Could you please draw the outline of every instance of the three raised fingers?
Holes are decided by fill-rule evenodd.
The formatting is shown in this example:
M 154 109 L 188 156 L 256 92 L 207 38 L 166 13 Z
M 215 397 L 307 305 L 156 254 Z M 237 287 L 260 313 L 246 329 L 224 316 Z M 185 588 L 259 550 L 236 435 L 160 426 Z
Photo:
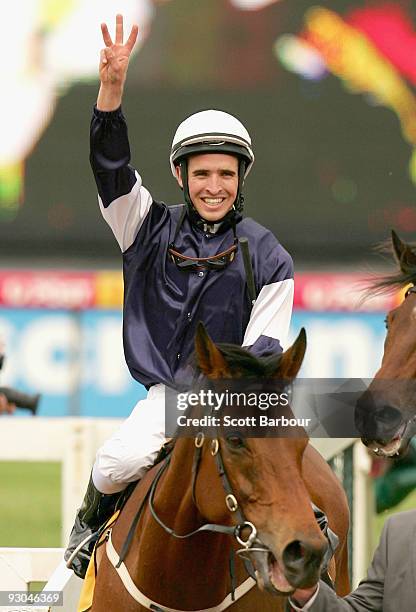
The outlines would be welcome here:
M 123 23 L 123 16 L 119 14 L 116 17 L 116 28 L 115 43 L 113 44 L 122 45 L 123 43 L 124 34 Z M 133 25 L 128 39 L 125 45 L 130 52 L 133 48 L 137 38 L 138 30 L 138 25 Z M 113 43 L 112 39 L 109 33 L 107 25 L 104 23 L 101 24 L 101 29 L 104 42 L 107 47 L 111 47 Z

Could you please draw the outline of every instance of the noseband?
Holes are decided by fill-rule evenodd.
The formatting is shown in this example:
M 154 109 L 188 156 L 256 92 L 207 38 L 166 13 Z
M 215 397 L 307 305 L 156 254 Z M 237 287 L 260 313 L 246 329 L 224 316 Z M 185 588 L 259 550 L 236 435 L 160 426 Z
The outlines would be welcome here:
M 218 439 L 212 439 L 210 453 L 215 459 L 218 472 L 222 482 L 225 493 L 225 503 L 228 509 L 237 519 L 237 524 L 233 526 L 207 523 L 196 529 L 185 534 L 179 534 L 165 524 L 157 514 L 154 505 L 154 498 L 159 480 L 169 464 L 171 455 L 167 457 L 164 464 L 156 476 L 150 489 L 148 505 L 151 513 L 156 522 L 168 533 L 173 537 L 179 539 L 186 539 L 200 532 L 209 531 L 233 536 L 241 547 L 235 553 L 243 557 L 246 568 L 251 577 L 255 578 L 255 572 L 251 561 L 246 555 L 255 552 L 270 552 L 265 546 L 260 546 L 261 542 L 257 537 L 257 529 L 253 523 L 246 521 L 235 496 L 226 473 Z M 195 438 L 195 450 L 192 469 L 192 496 L 195 506 L 196 502 L 195 493 L 196 483 L 205 437 L 200 431 Z M 242 531 L 250 529 L 249 534 L 244 538 Z
M 111 527 L 107 530 L 105 538 L 107 556 L 123 583 L 126 589 L 135 600 L 146 609 L 164 612 L 185 612 L 168 608 L 148 598 L 134 583 L 124 562 L 139 520 L 146 503 L 155 521 L 171 536 L 180 539 L 188 538 L 200 532 L 209 531 L 233 536 L 242 548 L 235 552 L 243 557 L 243 562 L 249 577 L 242 583 L 236 586 L 234 571 L 234 552 L 231 553 L 230 564 L 231 591 L 219 605 L 198 612 L 223 612 L 249 591 L 257 582 L 255 571 L 250 559 L 242 555 L 252 552 L 259 551 L 269 553 L 267 548 L 253 547 L 254 542 L 261 543 L 257 538 L 257 528 L 250 522 L 245 520 L 233 493 L 225 471 L 218 438 L 211 441 L 211 454 L 215 457 L 218 470 L 226 493 L 225 502 L 229 511 L 236 514 L 239 522 L 234 526 L 211 524 L 205 524 L 199 528 L 186 534 L 178 534 L 164 523 L 157 514 L 154 505 L 154 500 L 158 483 L 170 463 L 171 453 L 167 456 L 146 494 L 134 518 L 120 554 L 117 553 L 112 543 L 111 532 Z M 195 451 L 192 469 L 192 494 L 195 505 L 195 489 L 198 470 L 205 438 L 201 431 L 195 438 Z M 241 532 L 247 529 L 251 530 L 246 539 Z
M 413 285 L 407 289 L 405 293 L 405 299 L 411 293 L 416 293 L 416 286 L 414 285 Z
M 235 553 L 241 557 L 249 577 L 242 583 L 237 586 L 234 573 L 234 550 L 231 550 L 229 569 L 231 582 L 231 591 L 219 605 L 199 611 L 200 612 L 223 612 L 254 587 L 257 582 L 257 573 L 254 568 L 250 554 L 257 552 L 269 554 L 270 550 L 264 546 L 257 536 L 257 529 L 253 523 L 246 521 L 231 487 L 225 468 L 218 439 L 212 439 L 210 451 L 216 462 L 217 469 L 223 485 L 227 509 L 236 516 L 238 523 L 233 526 L 207 523 L 196 529 L 185 534 L 178 534 L 161 520 L 154 507 L 154 502 L 157 486 L 160 480 L 170 463 L 172 453 L 167 456 L 147 492 L 133 520 L 120 554 L 114 548 L 111 537 L 111 526 L 107 529 L 103 544 L 106 540 L 106 554 L 122 581 L 126 589 L 137 602 L 147 609 L 163 612 L 186 612 L 180 610 L 169 608 L 156 603 L 139 590 L 133 581 L 124 562 L 126 556 L 140 517 L 147 502 L 151 515 L 162 529 L 171 536 L 178 539 L 187 539 L 200 532 L 210 531 L 233 536 L 240 547 Z M 195 438 L 195 450 L 192 468 L 192 496 L 195 506 L 197 506 L 195 496 L 196 483 L 205 437 L 200 431 Z M 242 532 L 246 529 L 251 530 L 246 537 Z M 315 515 L 318 509 L 312 504 Z M 333 548 L 331 541 L 332 554 L 337 544 Z
M 261 542 L 257 537 L 257 530 L 254 524 L 245 519 L 230 485 L 225 469 L 221 453 L 221 449 L 218 439 L 212 439 L 211 444 L 211 455 L 215 458 L 217 467 L 225 492 L 225 502 L 228 510 L 236 516 L 238 522 L 234 526 L 207 523 L 196 529 L 185 534 L 178 534 L 161 520 L 156 511 L 154 503 L 158 483 L 170 464 L 172 452 L 165 458 L 142 502 L 133 520 L 115 566 L 117 570 L 121 567 L 130 547 L 138 522 L 147 503 L 152 516 L 163 530 L 176 539 L 187 539 L 198 533 L 208 531 L 233 536 L 241 548 L 235 551 L 237 555 L 241 556 L 249 576 L 256 582 L 255 570 L 248 553 L 261 552 L 268 553 L 269 549 L 263 546 Z M 195 450 L 192 468 L 192 498 L 196 506 L 195 492 L 196 483 L 205 437 L 200 431 L 195 438 Z M 244 537 L 242 531 L 250 529 L 248 536 Z M 253 546 L 256 542 L 257 546 Z

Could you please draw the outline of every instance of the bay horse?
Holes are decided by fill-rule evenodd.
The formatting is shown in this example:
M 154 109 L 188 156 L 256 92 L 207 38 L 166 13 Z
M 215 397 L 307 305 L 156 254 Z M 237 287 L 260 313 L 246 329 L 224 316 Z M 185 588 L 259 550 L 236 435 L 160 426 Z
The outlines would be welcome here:
M 347 538 L 349 517 L 347 500 L 341 485 L 323 458 L 308 442 L 307 433 L 303 430 L 292 437 L 244 438 L 237 432 L 210 440 L 199 434 L 195 438 L 177 437 L 171 454 L 164 462 L 153 467 L 135 489 L 112 528 L 106 544 L 102 545 L 91 612 L 135 612 L 149 610 L 164 612 L 192 611 L 219 612 L 228 608 L 233 612 L 283 612 L 289 594 L 297 588 L 311 586 L 319 580 L 323 557 L 327 549 L 327 540 L 318 525 L 310 501 L 326 513 L 330 528 L 339 536 L 339 545 L 329 567 L 329 573 L 339 596 L 349 593 Z M 303 329 L 294 344 L 282 354 L 258 359 L 242 348 L 214 344 L 200 323 L 196 337 L 196 355 L 200 371 L 211 380 L 243 378 L 249 376 L 273 378 L 290 382 L 298 373 L 306 347 L 306 335 Z M 247 571 L 238 549 L 251 559 Z
M 404 298 L 400 305 L 389 312 L 385 320 L 387 331 L 381 365 L 363 396 L 358 400 L 355 411 L 355 421 L 362 438 L 363 443 L 380 456 L 388 457 L 401 455 L 406 451 L 412 436 L 416 434 L 416 274 L 416 250 L 410 245 L 404 242 L 392 230 L 391 241 L 394 255 L 400 268 L 396 274 L 379 279 L 373 287 L 379 291 L 406 289 Z

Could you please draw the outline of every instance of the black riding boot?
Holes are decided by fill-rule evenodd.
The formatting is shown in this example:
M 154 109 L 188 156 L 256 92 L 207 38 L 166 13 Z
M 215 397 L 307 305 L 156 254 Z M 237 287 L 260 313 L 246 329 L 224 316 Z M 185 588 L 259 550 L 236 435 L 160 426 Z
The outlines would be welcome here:
M 83 501 L 75 519 L 75 522 L 70 535 L 68 546 L 64 554 L 64 557 L 67 563 L 75 549 L 86 539 L 87 541 L 80 549 L 76 555 L 70 562 L 68 566 L 72 569 L 76 575 L 83 579 L 86 573 L 93 549 L 97 539 L 99 530 L 114 513 L 116 504 L 122 493 L 106 495 L 98 491 L 90 477 L 87 490 Z

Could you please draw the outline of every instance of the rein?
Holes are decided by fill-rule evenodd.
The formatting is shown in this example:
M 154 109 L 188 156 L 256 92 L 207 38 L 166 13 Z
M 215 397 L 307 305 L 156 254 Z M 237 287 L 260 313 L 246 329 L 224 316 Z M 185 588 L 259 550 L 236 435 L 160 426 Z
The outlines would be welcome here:
M 158 515 L 154 506 L 154 501 L 157 487 L 162 476 L 170 465 L 171 455 L 167 456 L 147 491 L 134 518 L 119 556 L 112 543 L 111 535 L 112 527 L 106 532 L 106 555 L 118 574 L 124 586 L 133 599 L 148 610 L 155 612 L 186 612 L 181 610 L 166 607 L 150 599 L 137 588 L 124 562 L 132 539 L 135 533 L 139 519 L 147 502 L 153 520 L 171 536 L 178 539 L 187 539 L 201 532 L 209 531 L 233 536 L 241 547 L 238 551 L 231 550 L 230 563 L 231 592 L 225 597 L 221 603 L 213 607 L 187 612 L 222 612 L 251 590 L 257 583 L 256 574 L 249 553 L 261 552 L 266 554 L 270 552 L 257 537 L 257 530 L 254 524 L 245 520 L 236 498 L 233 493 L 225 468 L 218 439 L 212 439 L 210 452 L 215 459 L 219 475 L 221 479 L 225 494 L 225 502 L 229 511 L 237 517 L 238 523 L 234 526 L 207 523 L 196 529 L 185 534 L 179 534 L 165 524 Z M 192 469 L 192 498 L 196 506 L 195 492 L 196 483 L 205 437 L 201 431 L 195 438 L 195 451 Z M 326 516 L 312 503 L 316 519 L 321 529 L 328 539 L 331 551 L 331 557 L 338 543 L 338 538 L 328 527 Z M 239 555 L 242 559 L 249 577 L 242 583 L 236 586 L 234 571 L 234 554 Z M 249 528 L 250 532 L 247 537 L 243 539 L 242 530 Z
M 214 524 L 206 524 L 186 534 L 179 534 L 165 524 L 163 522 L 158 516 L 154 507 L 154 499 L 158 482 L 159 482 L 160 478 L 168 466 L 170 461 L 166 461 L 162 468 L 153 481 L 150 491 L 148 505 L 151 514 L 157 523 L 171 536 L 178 539 L 185 539 L 190 537 L 201 531 L 212 531 L 226 534 L 227 535 L 234 535 L 235 527 L 226 526 Z
M 226 506 L 230 512 L 235 514 L 238 519 L 238 524 L 232 526 L 207 523 L 196 529 L 186 534 L 179 534 L 165 524 L 157 514 L 154 505 L 154 498 L 158 482 L 162 474 L 168 465 L 167 461 L 155 478 L 150 489 L 148 506 L 153 517 L 160 526 L 170 535 L 178 539 L 186 539 L 200 532 L 209 531 L 233 536 L 242 548 L 236 551 L 236 554 L 243 556 L 251 552 L 268 552 L 268 549 L 261 547 L 253 547 L 254 542 L 260 542 L 257 538 L 257 530 L 254 524 L 245 520 L 240 508 L 237 500 L 232 491 L 225 469 L 218 439 L 213 439 L 211 443 L 211 455 L 215 457 L 217 468 L 226 494 L 225 499 Z M 192 487 L 192 495 L 195 504 L 195 485 L 205 437 L 201 431 L 195 438 L 195 452 L 192 472 L 193 476 Z M 251 577 L 255 578 L 255 572 L 251 560 L 247 560 L 244 556 L 244 563 L 248 572 Z M 242 536 L 242 531 L 248 527 L 251 531 L 245 540 Z
M 199 533 L 208 531 L 233 536 L 241 547 L 235 553 L 241 556 L 249 577 L 243 583 L 236 587 L 233 567 L 234 563 L 230 561 L 231 592 L 218 606 L 194 612 L 222 612 L 253 588 L 257 582 L 254 568 L 251 559 L 246 555 L 253 552 L 268 552 L 267 548 L 260 546 L 261 542 L 257 539 L 257 530 L 254 524 L 245 520 L 234 495 L 225 470 L 218 439 L 213 439 L 211 443 L 211 454 L 215 459 L 218 471 L 225 493 L 225 502 L 228 510 L 236 515 L 238 523 L 232 526 L 219 524 L 207 523 L 196 529 L 185 534 L 179 534 L 165 524 L 158 515 L 154 506 L 154 501 L 158 483 L 170 464 L 171 455 L 167 456 L 146 493 L 134 518 L 119 556 L 112 543 L 110 528 L 106 533 L 106 554 L 130 595 L 139 603 L 148 609 L 157 612 L 183 612 L 165 607 L 151 600 L 139 590 L 132 579 L 124 562 L 136 529 L 140 517 L 146 503 L 154 520 L 171 536 L 178 539 L 186 539 Z M 192 469 L 192 496 L 195 504 L 195 486 L 205 438 L 201 431 L 195 438 L 195 451 Z M 250 529 L 248 536 L 244 539 L 242 530 Z

